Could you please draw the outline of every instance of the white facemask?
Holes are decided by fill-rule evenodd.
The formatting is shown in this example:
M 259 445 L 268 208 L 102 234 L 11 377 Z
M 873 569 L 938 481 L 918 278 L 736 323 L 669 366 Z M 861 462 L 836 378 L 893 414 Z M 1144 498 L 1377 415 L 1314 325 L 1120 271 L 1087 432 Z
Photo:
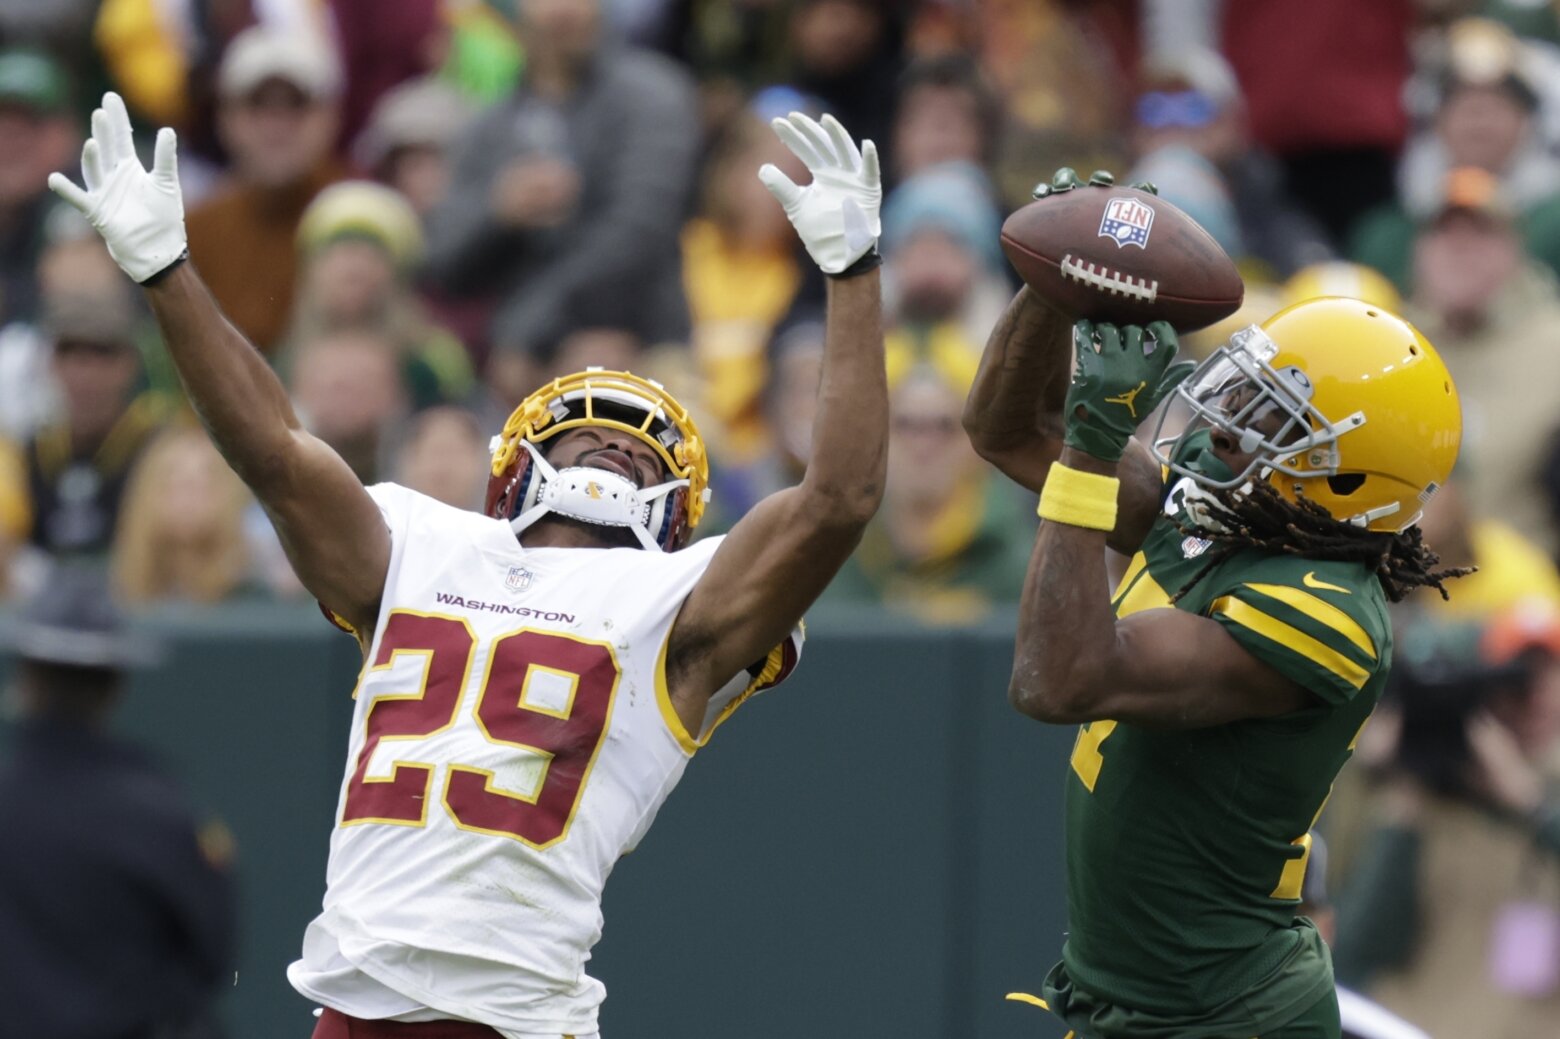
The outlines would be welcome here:
M 665 521 L 669 494 L 690 484 L 687 479 L 674 480 L 641 490 L 632 480 L 609 470 L 586 466 L 572 466 L 556 470 L 530 441 L 521 442 L 532 458 L 532 469 L 521 510 L 509 523 L 517 535 L 550 512 L 591 524 L 630 528 L 644 548 L 656 551 L 663 550 L 656 538 Z

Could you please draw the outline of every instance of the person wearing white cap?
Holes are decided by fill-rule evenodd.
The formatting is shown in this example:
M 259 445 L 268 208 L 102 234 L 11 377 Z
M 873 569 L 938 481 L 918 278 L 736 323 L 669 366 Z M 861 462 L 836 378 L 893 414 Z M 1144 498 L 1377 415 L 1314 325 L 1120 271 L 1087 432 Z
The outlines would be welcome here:
M 229 180 L 210 198 L 189 212 L 188 226 L 190 250 L 225 313 L 264 353 L 275 349 L 285 330 L 297 273 L 296 234 L 303 212 L 320 189 L 347 176 L 347 170 L 331 153 L 338 127 L 342 77 L 340 62 L 328 42 L 308 33 L 257 26 L 236 36 L 224 55 L 217 75 L 219 135 L 232 160 Z

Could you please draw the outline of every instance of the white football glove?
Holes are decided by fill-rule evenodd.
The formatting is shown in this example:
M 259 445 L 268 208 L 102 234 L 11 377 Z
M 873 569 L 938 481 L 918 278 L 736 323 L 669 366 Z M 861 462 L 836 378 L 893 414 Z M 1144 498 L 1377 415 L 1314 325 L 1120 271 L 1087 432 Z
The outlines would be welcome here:
M 129 117 L 121 97 L 109 91 L 91 118 L 92 135 L 83 145 L 81 163 L 85 192 L 59 171 L 49 175 L 49 188 L 84 214 L 104 240 L 113 259 L 137 283 L 144 282 L 182 257 L 187 247 L 182 198 L 178 181 L 175 131 L 165 126 L 157 134 L 152 170 L 148 173 L 136 156 Z
M 813 178 L 808 186 L 800 188 L 772 164 L 764 164 L 757 176 L 783 207 L 810 255 L 826 274 L 840 274 L 872 249 L 881 232 L 880 209 L 882 193 L 878 155 L 873 141 L 865 140 L 859 150 L 848 133 L 832 115 L 824 114 L 821 123 L 795 111 L 787 118 L 776 118 L 771 123 L 778 136 L 807 167 Z

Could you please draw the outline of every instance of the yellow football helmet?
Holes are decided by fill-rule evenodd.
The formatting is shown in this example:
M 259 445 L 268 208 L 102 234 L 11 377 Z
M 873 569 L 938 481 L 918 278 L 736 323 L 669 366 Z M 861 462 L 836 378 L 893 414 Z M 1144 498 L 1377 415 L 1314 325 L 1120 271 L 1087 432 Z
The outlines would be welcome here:
M 593 368 L 556 379 L 534 392 L 517 407 L 493 441 L 491 471 L 484 508 L 485 514 L 509 522 L 517 533 L 549 511 L 600 524 L 631 528 L 645 547 L 671 551 L 682 546 L 701 519 L 709 498 L 709 469 L 703 441 L 688 411 L 658 383 L 625 372 Z M 560 434 L 585 425 L 625 432 L 655 450 L 672 479 L 645 489 L 608 470 L 577 467 L 556 470 L 547 462 L 539 445 Z
M 1302 497 L 1324 507 L 1337 520 L 1376 531 L 1399 532 L 1417 521 L 1426 502 L 1446 480 L 1458 455 L 1462 423 L 1458 395 L 1451 376 L 1431 344 L 1407 321 L 1375 305 L 1356 299 L 1323 296 L 1290 306 L 1263 323 L 1237 332 L 1178 387 L 1175 400 L 1191 419 L 1178 433 L 1168 433 L 1173 407 L 1163 410 L 1153 446 L 1162 463 L 1204 488 L 1236 488 L 1253 478 L 1266 479 L 1291 502 Z M 1228 477 L 1185 462 L 1181 448 L 1191 437 L 1220 430 L 1251 462 Z

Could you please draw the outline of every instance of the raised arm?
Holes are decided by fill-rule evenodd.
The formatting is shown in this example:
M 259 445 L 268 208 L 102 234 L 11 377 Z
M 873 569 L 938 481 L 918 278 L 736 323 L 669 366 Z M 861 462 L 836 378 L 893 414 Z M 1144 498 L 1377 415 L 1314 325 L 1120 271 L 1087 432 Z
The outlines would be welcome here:
M 1109 719 L 1170 728 L 1189 728 L 1292 711 L 1305 704 L 1308 693 L 1248 652 L 1217 621 L 1180 610 L 1149 609 L 1117 621 L 1100 570 L 1108 532 L 1114 527 L 1120 461 L 1138 421 L 1170 392 L 1191 366 L 1170 366 L 1176 350 L 1175 334 L 1165 325 L 1121 329 L 1080 323 L 1078 372 L 1069 391 L 1063 450 L 1041 499 L 1041 523 L 1023 591 L 1009 694 L 1016 709 L 1045 722 L 1070 723 Z M 1136 387 L 1137 413 L 1121 402 Z
M 1066 724 L 1108 719 L 1164 728 L 1200 728 L 1239 719 L 1281 714 L 1304 707 L 1310 694 L 1249 653 L 1217 621 L 1178 609 L 1151 609 L 1116 620 L 1100 570 L 1106 540 L 1104 531 L 1049 521 L 1041 524 L 1022 595 L 1009 695 L 1015 709 L 1039 720 Z M 1115 475 L 1116 466 L 1067 447 L 1059 461 L 1070 469 L 1105 476 Z
M 1073 319 L 1050 305 L 1026 286 L 1019 291 L 991 332 L 965 406 L 962 424 L 976 451 L 1016 483 L 1038 494 L 1063 446 L 1063 412 L 1072 364 Z M 1128 445 L 1121 461 L 1117 528 L 1110 534 L 1109 547 L 1129 555 L 1138 549 L 1159 508 L 1162 480 L 1159 465 L 1145 446 L 1135 441 Z M 1043 188 L 1046 195 L 1069 190 L 1078 182 L 1068 169 Z
M 1049 305 L 1026 286 L 1019 290 L 990 334 L 963 412 L 963 426 L 977 452 L 1017 483 L 1038 493 L 1061 450 L 1063 405 L 1072 355 L 1072 319 Z
M 118 95 L 109 92 L 92 119 L 92 135 L 83 148 L 84 191 L 56 172 L 49 186 L 88 217 L 123 270 L 143 286 L 188 397 L 216 446 L 265 507 L 302 582 L 323 605 L 360 630 L 373 629 L 390 554 L 388 530 L 372 498 L 333 450 L 302 428 L 281 382 L 253 346 L 226 320 L 188 260 L 172 129 L 159 131 L 152 172 L 145 170 L 134 153 L 128 116 Z
M 784 640 L 852 552 L 881 500 L 886 469 L 887 401 L 876 241 L 881 193 L 876 151 L 870 140 L 859 151 L 838 123 L 825 115 L 822 126 L 794 113 L 789 120 L 776 120 L 776 130 L 812 171 L 814 183 L 801 190 L 770 166 L 760 176 L 781 201 L 812 255 L 830 277 L 824 362 L 809 463 L 801 484 L 768 496 L 735 525 L 684 606 L 673 630 L 668 655 L 668 687 L 686 722 L 699 718 L 709 695 Z

